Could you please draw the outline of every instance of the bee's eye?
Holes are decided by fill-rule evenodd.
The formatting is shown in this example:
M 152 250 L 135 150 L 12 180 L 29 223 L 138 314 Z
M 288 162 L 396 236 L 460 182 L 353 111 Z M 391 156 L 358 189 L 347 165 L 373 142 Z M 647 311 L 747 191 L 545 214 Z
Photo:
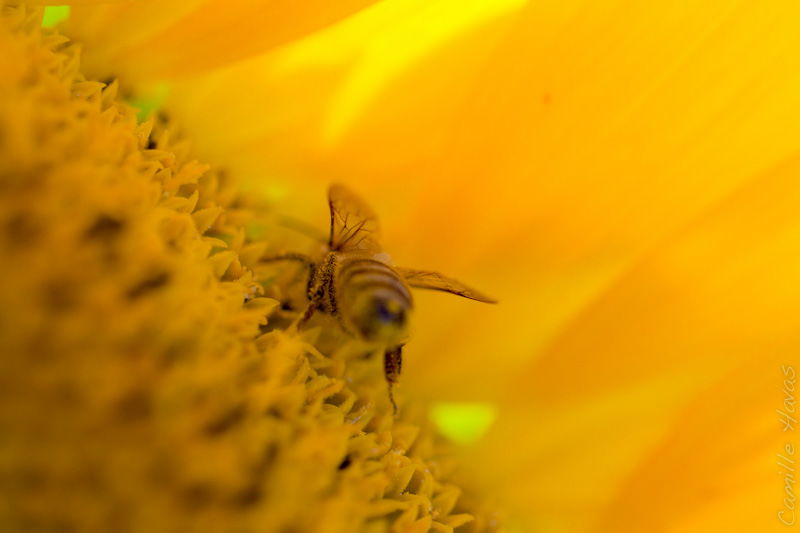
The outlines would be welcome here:
M 381 322 L 402 324 L 405 320 L 405 310 L 395 302 L 391 302 L 383 299 L 377 299 L 375 302 L 375 310 L 376 316 Z
M 376 313 L 378 317 L 383 321 L 391 321 L 394 317 L 394 315 L 383 300 L 378 300 L 376 307 Z

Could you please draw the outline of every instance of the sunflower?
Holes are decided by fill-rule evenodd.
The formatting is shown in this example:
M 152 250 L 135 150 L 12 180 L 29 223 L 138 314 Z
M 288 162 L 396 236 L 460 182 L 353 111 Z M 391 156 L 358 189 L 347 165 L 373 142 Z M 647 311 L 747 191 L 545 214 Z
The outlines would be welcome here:
M 284 531 L 475 531 L 504 529 L 553 532 L 782 531 L 795 517 L 797 313 L 800 302 L 799 247 L 800 39 L 795 27 L 800 8 L 794 2 L 662 5 L 622 2 L 435 1 L 249 2 L 147 1 L 100 4 L 77 1 L 56 30 L 40 29 L 41 11 L 4 2 L 0 145 L 4 236 L 2 349 L 2 478 L 9 495 L 1 518 L 6 529 L 188 529 Z M 418 294 L 415 339 L 408 345 L 399 419 L 393 419 L 378 364 L 355 353 L 333 325 L 292 334 L 280 320 L 297 272 L 260 265 L 264 253 L 310 247 L 308 239 L 278 224 L 283 216 L 325 229 L 324 188 L 332 181 L 344 181 L 371 201 L 386 227 L 385 246 L 399 263 L 452 273 L 498 296 L 500 307 L 482 307 L 432 294 Z

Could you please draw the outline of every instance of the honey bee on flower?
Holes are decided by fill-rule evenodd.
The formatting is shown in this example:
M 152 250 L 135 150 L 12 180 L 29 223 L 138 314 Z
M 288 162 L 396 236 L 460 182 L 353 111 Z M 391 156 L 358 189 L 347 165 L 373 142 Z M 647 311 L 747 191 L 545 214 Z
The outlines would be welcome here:
M 301 254 L 293 253 L 264 258 L 264 262 L 287 260 L 301 262 L 308 267 L 309 274 L 306 294 L 309 302 L 296 324 L 303 325 L 317 311 L 333 316 L 343 331 L 384 352 L 384 372 L 389 388 L 389 397 L 396 414 L 397 408 L 392 393 L 392 386 L 398 382 L 402 365 L 402 349 L 409 337 L 409 316 L 413 308 L 412 287 L 446 292 L 484 303 L 497 303 L 493 299 L 455 280 L 433 271 L 419 270 L 391 265 L 379 242 L 378 220 L 372 211 L 358 196 L 342 185 L 334 184 L 329 188 L 330 230 L 326 252 L 320 260 Z

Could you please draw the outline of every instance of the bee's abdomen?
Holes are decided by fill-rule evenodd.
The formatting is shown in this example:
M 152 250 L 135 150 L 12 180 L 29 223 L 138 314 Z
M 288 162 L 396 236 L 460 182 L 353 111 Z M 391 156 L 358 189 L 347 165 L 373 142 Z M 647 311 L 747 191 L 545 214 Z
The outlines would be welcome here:
M 407 308 L 412 307 L 412 297 L 407 287 L 394 270 L 383 262 L 370 258 L 356 257 L 342 260 L 337 275 L 338 292 L 343 293 L 353 291 L 362 291 L 382 288 L 389 291 Z

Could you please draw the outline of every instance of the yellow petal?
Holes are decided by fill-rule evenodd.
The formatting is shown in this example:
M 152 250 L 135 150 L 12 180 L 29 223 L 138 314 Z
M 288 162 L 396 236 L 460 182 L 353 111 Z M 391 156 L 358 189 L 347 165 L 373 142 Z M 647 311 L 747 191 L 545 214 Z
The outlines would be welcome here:
M 782 357 L 764 357 L 735 369 L 707 387 L 678 409 L 663 435 L 641 455 L 598 519 L 594 529 L 598 531 L 634 532 L 643 530 L 710 531 L 757 531 L 784 530 L 785 526 L 778 521 L 778 512 L 783 509 L 785 474 L 790 472 L 778 464 L 792 465 L 787 461 L 780 462 L 778 454 L 787 455 L 784 446 L 788 439 L 782 431 L 775 409 L 782 406 L 777 394 L 783 385 Z M 783 510 L 788 520 L 792 511 Z
M 557 531 L 683 531 L 696 521 L 693 530 L 703 530 L 698 524 L 762 524 L 756 528 L 720 528 L 732 531 L 767 530 L 781 504 L 783 481 L 776 476 L 775 456 L 792 437 L 783 432 L 776 409 L 782 407 L 783 366 L 800 364 L 796 311 L 800 303 L 800 276 L 792 258 L 800 257 L 800 186 L 796 178 L 800 162 L 794 161 L 752 181 L 648 254 L 566 326 L 541 355 L 507 388 L 509 392 L 500 409 L 500 416 L 480 457 L 511 489 L 509 496 L 529 517 Z
M 347 125 L 376 88 L 383 85 L 385 77 L 401 73 L 431 50 L 457 35 L 483 24 L 486 19 L 501 18 L 519 7 L 519 0 L 479 0 L 466 3 L 453 0 L 436 1 L 411 0 L 402 2 L 384 2 L 322 32 L 270 54 L 174 84 L 168 108 L 195 133 L 195 142 L 216 159 L 223 161 L 233 170 L 244 175 L 270 177 L 252 181 L 289 182 L 296 190 L 310 181 L 318 181 L 316 193 L 321 194 L 328 181 L 349 176 L 321 159 L 319 154 L 339 130 Z M 481 37 L 495 42 L 504 29 L 502 25 L 493 32 L 482 32 Z M 226 108 L 225 114 L 216 113 L 213 121 L 206 120 L 204 112 Z M 396 172 L 381 168 L 383 179 L 391 178 Z M 364 61 L 378 72 L 367 72 L 359 67 Z M 422 84 L 416 88 L 422 91 L 426 85 Z
M 274 0 L 265 1 L 255 0 L 146 0 L 138 2 L 122 2 L 104 6 L 92 5 L 76 5 L 73 9 L 69 27 L 70 33 L 88 44 L 85 60 L 90 71 L 112 76 L 124 72 L 139 80 L 180 76 L 220 66 L 267 51 L 325 27 L 370 5 L 377 0 L 347 0 L 334 2 L 320 1 L 297 3 Z

